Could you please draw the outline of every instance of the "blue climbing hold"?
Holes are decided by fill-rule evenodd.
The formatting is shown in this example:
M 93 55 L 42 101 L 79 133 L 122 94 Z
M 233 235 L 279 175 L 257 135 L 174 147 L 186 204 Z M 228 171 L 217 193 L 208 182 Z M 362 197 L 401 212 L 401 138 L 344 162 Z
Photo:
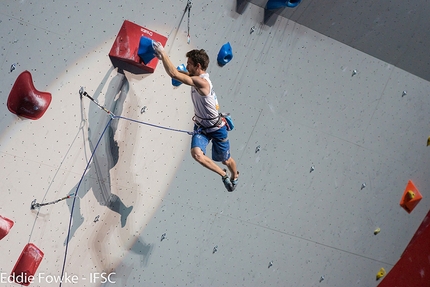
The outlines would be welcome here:
M 144 36 L 143 35 L 140 39 L 138 51 L 138 55 L 145 65 L 147 65 L 155 56 L 155 51 L 153 47 L 153 40 Z
M 233 57 L 233 54 L 231 46 L 229 42 L 228 42 L 222 46 L 218 54 L 217 61 L 219 66 L 223 66 L 229 62 L 230 62 Z
M 178 66 L 177 69 L 179 71 L 188 72 L 185 65 L 183 64 L 182 64 Z M 177 87 L 181 85 L 183 83 L 177 80 L 173 79 L 172 79 L 172 85 Z
M 285 7 L 293 8 L 299 5 L 301 1 L 302 0 L 290 0 L 286 1 L 278 0 L 269 0 L 266 5 L 266 9 L 271 10 L 277 9 Z

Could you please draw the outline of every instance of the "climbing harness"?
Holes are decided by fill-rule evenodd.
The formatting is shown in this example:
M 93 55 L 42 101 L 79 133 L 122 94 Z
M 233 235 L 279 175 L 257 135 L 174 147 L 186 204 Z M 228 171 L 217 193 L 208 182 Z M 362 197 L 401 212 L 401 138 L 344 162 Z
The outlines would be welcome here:
M 202 118 L 196 115 L 195 114 L 193 118 L 192 119 L 198 127 L 200 131 L 202 131 L 219 126 L 224 122 L 228 131 L 234 130 L 234 126 L 233 121 L 230 115 L 230 113 L 219 113 L 217 117 L 211 118 Z M 212 121 L 213 120 L 217 119 L 217 121 L 214 125 L 207 127 L 205 127 L 198 122 L 196 121 L 196 117 L 202 120 Z
M 220 126 L 221 125 L 223 121 L 222 120 L 221 114 L 218 114 L 218 116 L 213 118 L 204 118 L 200 117 L 195 114 L 192 119 L 197 126 L 198 126 L 201 131 L 209 129 Z M 201 119 L 199 120 L 203 120 L 210 121 L 217 120 L 215 124 L 212 125 L 207 127 L 200 124 L 196 119 L 197 118 Z

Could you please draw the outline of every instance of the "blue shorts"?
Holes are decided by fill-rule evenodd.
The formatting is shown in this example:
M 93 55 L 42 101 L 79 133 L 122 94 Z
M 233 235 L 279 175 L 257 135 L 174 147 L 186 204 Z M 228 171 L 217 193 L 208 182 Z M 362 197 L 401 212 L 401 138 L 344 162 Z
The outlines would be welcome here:
M 230 146 L 228 138 L 228 134 L 226 126 L 223 127 L 213 132 L 208 133 L 200 132 L 202 133 L 197 133 L 192 136 L 191 147 L 192 148 L 198 147 L 202 150 L 205 155 L 206 153 L 206 147 L 212 139 L 212 160 L 221 162 L 230 159 Z M 195 126 L 193 131 L 197 131 L 197 126 Z

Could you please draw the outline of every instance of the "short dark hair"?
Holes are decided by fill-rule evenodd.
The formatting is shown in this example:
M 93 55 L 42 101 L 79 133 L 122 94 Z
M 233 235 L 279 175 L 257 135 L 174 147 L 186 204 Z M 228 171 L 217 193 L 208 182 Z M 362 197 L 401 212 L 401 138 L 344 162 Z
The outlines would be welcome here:
M 207 68 L 209 64 L 209 57 L 204 49 L 200 49 L 200 50 L 195 49 L 188 52 L 187 51 L 186 57 L 190 58 L 194 65 L 200 64 L 202 70 L 206 71 Z

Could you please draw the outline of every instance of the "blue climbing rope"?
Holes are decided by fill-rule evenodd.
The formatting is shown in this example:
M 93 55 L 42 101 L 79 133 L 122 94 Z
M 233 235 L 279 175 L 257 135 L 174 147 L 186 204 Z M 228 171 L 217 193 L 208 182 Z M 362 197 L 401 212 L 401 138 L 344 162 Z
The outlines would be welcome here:
M 157 125 L 120 116 L 117 116 L 109 110 L 102 106 L 94 99 L 90 96 L 81 88 L 79 92 L 81 96 L 85 96 L 87 97 L 110 116 L 110 118 L 105 127 L 92 152 L 89 160 L 77 186 L 73 196 L 74 198 L 72 204 L 69 223 L 67 236 L 64 256 L 62 270 L 60 278 L 63 278 L 67 259 L 68 247 L 69 242 L 70 238 L 71 228 L 73 219 L 73 215 L 75 204 L 79 189 L 87 171 L 93 159 L 95 153 L 100 143 L 102 138 L 107 130 L 113 119 L 122 119 L 141 124 L 147 125 L 153 127 L 167 130 L 171 131 L 187 133 L 187 134 L 192 135 L 199 132 L 198 130 L 192 132 L 184 130 L 170 128 L 165 126 Z M 62 286 L 62 280 L 60 280 L 60 287 Z
M 61 276 L 60 278 L 62 279 L 64 275 L 64 273 L 67 257 L 68 247 L 70 236 L 71 227 L 72 223 L 74 208 L 79 189 L 86 173 L 91 163 L 95 153 L 100 143 L 102 138 L 113 119 L 112 117 L 111 117 L 108 122 L 96 144 L 84 171 L 75 191 L 70 214 L 70 218 L 69 223 L 67 236 L 65 250 L 62 269 Z M 60 287 L 62 286 L 62 280 L 60 280 Z
M 170 128 L 145 122 L 136 120 L 130 118 L 119 116 L 113 115 L 113 118 L 122 119 L 130 121 L 141 124 L 147 125 L 153 127 L 167 130 L 171 131 L 187 133 L 187 134 L 192 135 L 196 133 L 196 131 L 191 132 L 189 131 L 177 129 Z
M 157 125 L 141 121 L 135 120 L 133 119 L 120 116 L 117 116 L 103 106 L 101 105 L 92 97 L 85 91 L 83 90 L 83 86 L 79 91 L 80 97 L 85 96 L 91 100 L 94 103 L 102 110 L 106 112 L 112 119 L 116 118 L 119 119 L 123 119 L 142 124 L 150 126 L 157 128 L 173 131 L 186 133 L 190 135 L 195 135 L 196 131 L 191 132 L 185 130 L 175 129 L 159 125 Z

